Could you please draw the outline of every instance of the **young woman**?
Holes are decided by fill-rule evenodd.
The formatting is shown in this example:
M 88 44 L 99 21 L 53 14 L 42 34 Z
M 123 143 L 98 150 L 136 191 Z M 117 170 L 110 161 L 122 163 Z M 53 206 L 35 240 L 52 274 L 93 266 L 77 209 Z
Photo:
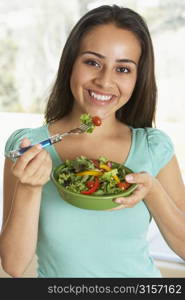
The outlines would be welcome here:
M 17 129 L 8 139 L 5 150 L 6 155 L 4 181 L 4 218 L 1 239 L 0 253 L 4 270 L 14 277 L 21 277 L 36 251 L 38 258 L 38 277 L 160 277 L 161 275 L 150 256 L 146 237 L 150 222 L 153 216 L 167 244 L 181 257 L 185 259 L 185 189 L 171 140 L 164 132 L 153 127 L 156 104 L 156 88 L 154 72 L 154 58 L 151 38 L 146 24 L 137 13 L 127 8 L 123 8 L 115 6 L 102 6 L 89 12 L 81 18 L 70 34 L 63 51 L 56 80 L 46 108 L 46 124 L 38 128 Z M 134 170 L 133 174 L 127 178 L 127 182 L 137 182 L 138 189 L 129 197 L 114 199 L 120 205 L 110 211 L 100 211 L 86 210 L 75 207 L 62 200 L 50 178 L 51 169 L 66 159 L 72 159 L 80 155 L 95 159 L 103 155 Z M 94 133 L 67 137 L 62 142 L 43 150 L 37 144 L 13 162 L 8 158 L 9 151 L 19 147 L 34 144 L 56 133 L 67 131 L 79 125 L 79 119 L 82 113 L 101 116 L 103 124 L 92 132 Z

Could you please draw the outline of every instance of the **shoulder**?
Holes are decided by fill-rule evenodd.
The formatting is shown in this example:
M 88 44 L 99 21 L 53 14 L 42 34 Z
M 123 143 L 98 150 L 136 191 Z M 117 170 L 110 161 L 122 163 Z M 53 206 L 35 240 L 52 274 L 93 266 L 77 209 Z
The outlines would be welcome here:
M 145 128 L 146 136 L 148 144 L 148 146 L 151 152 L 155 152 L 158 151 L 159 153 L 169 152 L 174 152 L 174 146 L 172 141 L 169 135 L 163 131 L 159 129 L 153 128 Z
M 140 137 L 145 137 L 147 139 L 154 140 L 158 140 L 162 138 L 168 139 L 168 140 L 170 139 L 169 135 L 162 130 L 157 128 L 146 127 L 144 128 L 134 128 L 132 129 L 136 132 L 134 133 Z
M 139 128 L 135 129 L 135 133 L 136 137 L 137 147 L 139 147 L 139 143 L 140 143 L 147 156 L 151 161 L 155 175 L 157 175 L 160 170 L 161 169 L 171 160 L 174 154 L 174 146 L 172 141 L 169 135 L 163 131 L 159 129 L 146 127 L 147 128 Z
M 7 139 L 5 145 L 4 153 L 8 158 L 8 153 L 13 150 L 18 149 L 22 139 L 25 137 L 27 137 L 30 141 L 33 144 L 39 142 L 40 140 L 41 139 L 46 137 L 47 129 L 46 125 L 41 126 L 36 128 L 21 128 L 14 131 L 13 131 Z
M 155 147 L 167 147 L 173 148 L 173 143 L 171 139 L 168 134 L 161 130 L 156 128 L 151 128 L 147 127 L 145 128 L 137 128 L 133 129 L 137 140 L 142 142 L 142 141 L 146 143 L 151 150 L 154 149 L 155 149 Z

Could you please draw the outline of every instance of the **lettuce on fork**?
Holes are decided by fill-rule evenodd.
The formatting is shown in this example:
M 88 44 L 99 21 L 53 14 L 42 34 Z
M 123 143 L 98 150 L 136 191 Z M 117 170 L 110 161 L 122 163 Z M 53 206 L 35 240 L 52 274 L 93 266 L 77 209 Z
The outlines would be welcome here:
M 91 134 L 96 126 L 100 126 L 102 123 L 102 121 L 100 117 L 99 116 L 95 116 L 91 117 L 89 114 L 85 113 L 86 114 L 82 114 L 80 118 L 81 123 L 87 125 L 88 127 L 89 128 L 85 131 Z

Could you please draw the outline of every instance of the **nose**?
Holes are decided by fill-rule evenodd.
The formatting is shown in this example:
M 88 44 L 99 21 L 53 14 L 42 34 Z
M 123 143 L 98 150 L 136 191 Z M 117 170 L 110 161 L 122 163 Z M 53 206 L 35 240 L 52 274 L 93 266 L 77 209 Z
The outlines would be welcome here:
M 99 71 L 94 80 L 94 83 L 98 86 L 102 88 L 109 88 L 113 87 L 113 75 L 111 71 L 112 70 L 105 69 L 101 69 L 103 70 Z

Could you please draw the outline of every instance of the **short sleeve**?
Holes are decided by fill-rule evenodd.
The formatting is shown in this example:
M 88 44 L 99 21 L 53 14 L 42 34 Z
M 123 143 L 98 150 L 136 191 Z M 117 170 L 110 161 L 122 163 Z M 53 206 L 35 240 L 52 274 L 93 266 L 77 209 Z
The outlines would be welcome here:
M 147 136 L 149 151 L 149 153 L 153 168 L 155 176 L 156 176 L 159 172 L 172 158 L 174 154 L 174 147 L 173 143 L 171 139 L 166 133 L 161 130 L 153 128 L 147 128 Z
M 25 128 L 23 129 L 18 129 L 11 134 L 8 138 L 5 145 L 4 154 L 5 156 L 10 158 L 9 155 L 9 153 L 10 151 L 18 149 L 23 138 L 26 137 L 32 142 L 32 130 L 29 128 Z M 16 160 L 11 159 L 14 161 Z

